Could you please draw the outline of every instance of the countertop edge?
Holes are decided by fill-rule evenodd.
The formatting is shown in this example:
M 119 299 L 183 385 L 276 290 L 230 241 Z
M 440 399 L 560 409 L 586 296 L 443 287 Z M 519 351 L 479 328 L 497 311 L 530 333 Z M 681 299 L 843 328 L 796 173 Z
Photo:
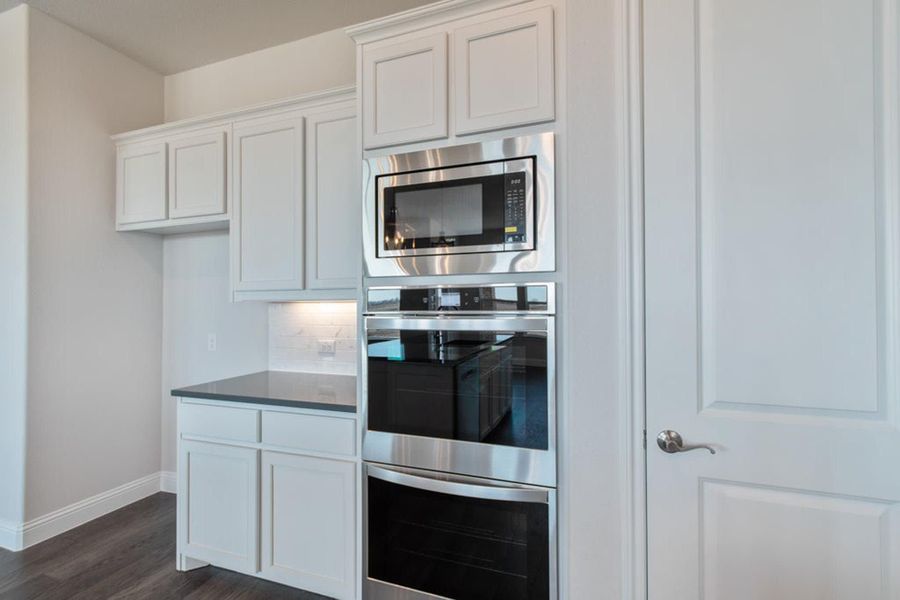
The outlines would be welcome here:
M 241 402 L 255 404 L 268 405 L 347 413 L 357 413 L 357 407 L 354 405 L 322 403 L 311 400 L 309 401 L 247 396 L 239 396 L 209 392 L 199 392 L 180 389 L 174 389 L 170 391 L 172 397 L 212 400 L 232 402 Z

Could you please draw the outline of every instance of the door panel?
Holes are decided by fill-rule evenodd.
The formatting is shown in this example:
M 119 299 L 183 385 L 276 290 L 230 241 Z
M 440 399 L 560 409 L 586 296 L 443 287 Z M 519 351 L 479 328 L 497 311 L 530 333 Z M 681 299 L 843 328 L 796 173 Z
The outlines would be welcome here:
M 278 582 L 341 599 L 352 599 L 355 589 L 355 531 L 356 465 L 350 462 L 270 452 L 262 452 L 262 572 L 264 576 Z
M 169 218 L 181 218 L 221 214 L 226 212 L 225 168 L 227 128 L 222 127 L 210 132 L 195 132 L 177 138 L 169 142 Z
M 304 286 L 303 174 L 304 170 L 304 119 L 296 114 L 234 124 L 234 206 L 232 222 L 232 284 L 236 291 L 260 291 L 301 290 Z
M 441 32 L 398 43 L 391 40 L 382 43 L 364 46 L 362 56 L 362 87 L 363 145 L 367 149 L 447 137 L 448 125 L 447 35 Z
M 760 598 L 791 598 L 795 600 L 808 600 L 887 597 L 882 574 L 891 570 L 890 538 L 897 535 L 897 509 L 890 504 L 876 500 L 824 495 L 805 491 L 753 486 L 724 482 L 703 481 L 702 488 L 701 554 L 704 565 L 701 597 L 734 600 L 752 600 Z
M 359 237 L 361 226 L 360 195 L 360 178 L 347 176 L 360 168 L 357 141 L 357 123 L 355 106 L 347 106 L 307 117 L 307 206 L 307 287 L 311 289 L 357 288 L 361 261 L 361 249 Z
M 849 0 L 822 3 L 818 0 L 792 0 L 787 11 L 784 2 L 747 2 L 743 0 L 703 0 L 698 3 L 697 76 L 697 188 L 701 305 L 701 381 L 704 406 L 743 405 L 777 412 L 835 410 L 869 413 L 877 410 L 877 239 L 873 234 L 877 206 L 885 200 L 874 179 L 881 166 L 873 142 L 876 137 L 875 58 L 871 34 L 875 16 L 872 3 Z M 821 52 L 836 42 L 824 61 Z
M 895 598 L 900 591 L 896 554 L 900 549 L 900 478 L 888 467 L 900 460 L 897 384 L 898 284 L 897 1 L 815 0 L 645 0 L 645 188 L 649 598 Z M 677 429 L 688 443 L 712 443 L 718 453 L 665 454 L 651 439 L 662 429 Z
M 179 474 L 181 480 L 179 495 L 179 512 L 184 520 L 183 554 L 195 559 L 207 561 L 223 567 L 247 573 L 255 573 L 258 563 L 258 453 L 255 449 L 192 441 L 182 441 Z
M 140 143 L 121 146 L 117 149 L 117 221 L 118 225 L 164 220 L 167 216 L 166 185 L 166 143 Z
M 454 81 L 456 133 L 463 134 L 521 125 L 553 119 L 555 115 L 555 105 L 553 7 L 544 8 L 477 23 L 455 30 L 453 34 Z

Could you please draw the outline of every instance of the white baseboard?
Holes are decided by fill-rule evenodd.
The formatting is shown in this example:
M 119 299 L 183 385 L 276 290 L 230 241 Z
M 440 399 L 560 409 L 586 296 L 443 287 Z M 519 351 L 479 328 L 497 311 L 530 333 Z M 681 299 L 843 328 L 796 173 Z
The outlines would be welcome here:
M 24 549 L 51 538 L 125 506 L 161 491 L 175 492 L 175 474 L 171 472 L 157 472 L 57 510 L 22 524 L 0 521 L 0 547 L 15 551 Z
M 177 492 L 177 480 L 176 473 L 172 471 L 160 471 L 160 491 L 173 494 Z
M 16 551 L 23 549 L 23 542 L 22 527 L 18 524 L 10 521 L 0 520 L 0 548 Z

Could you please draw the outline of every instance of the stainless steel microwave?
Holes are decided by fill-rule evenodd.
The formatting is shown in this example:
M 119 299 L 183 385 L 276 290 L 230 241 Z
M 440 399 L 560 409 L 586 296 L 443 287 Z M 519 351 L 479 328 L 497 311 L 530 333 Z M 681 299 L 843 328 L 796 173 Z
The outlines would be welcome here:
M 372 277 L 389 276 L 555 271 L 554 134 L 540 134 L 371 158 L 365 162 L 364 255 L 368 275 Z

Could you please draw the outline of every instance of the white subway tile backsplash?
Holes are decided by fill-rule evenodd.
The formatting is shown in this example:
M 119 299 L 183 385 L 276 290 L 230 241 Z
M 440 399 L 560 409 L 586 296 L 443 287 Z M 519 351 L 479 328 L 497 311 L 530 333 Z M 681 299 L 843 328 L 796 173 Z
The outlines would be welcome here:
M 345 374 L 356 374 L 358 352 L 357 333 L 357 308 L 355 302 L 310 302 L 306 303 L 274 303 L 269 305 L 269 369 L 274 370 Z M 319 340 L 335 340 L 335 353 L 319 353 Z

